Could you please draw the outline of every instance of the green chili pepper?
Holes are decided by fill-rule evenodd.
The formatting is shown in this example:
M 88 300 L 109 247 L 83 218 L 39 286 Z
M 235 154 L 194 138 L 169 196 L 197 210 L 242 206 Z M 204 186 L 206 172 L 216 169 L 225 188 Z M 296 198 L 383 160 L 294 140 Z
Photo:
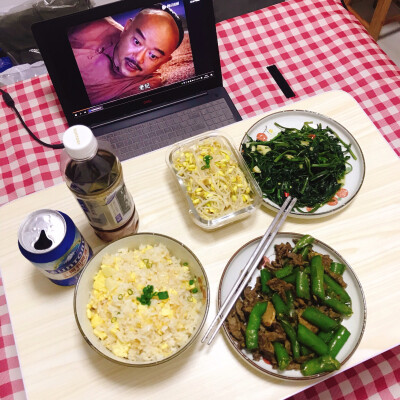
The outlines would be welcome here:
M 318 332 L 317 336 L 321 338 L 326 344 L 328 344 L 330 340 L 331 340 L 335 333 L 335 330 L 329 331 L 326 332 L 321 330 L 321 331 Z
M 293 294 L 291 290 L 288 290 L 285 292 L 286 296 L 286 304 L 289 310 L 289 311 L 293 309 L 294 309 L 294 298 Z
M 118 297 L 119 300 L 122 300 L 123 298 L 123 294 L 119 294 Z
M 192 294 L 193 293 L 197 293 L 198 291 L 198 289 L 196 288 L 194 288 L 190 290 Z
M 273 304 L 276 312 L 276 315 L 280 318 L 286 315 L 287 316 L 289 316 L 289 309 L 278 293 L 274 293 L 271 298 Z
M 304 345 L 300 345 L 300 351 L 302 356 L 306 356 L 314 353 L 313 352 L 313 351 L 305 346 Z
M 301 373 L 305 376 L 309 376 L 325 372 L 329 372 L 340 369 L 340 363 L 334 358 L 330 355 L 323 355 L 323 356 L 316 358 L 311 359 L 307 361 L 302 364 L 300 369 Z
M 290 358 L 283 344 L 279 342 L 274 342 L 273 345 L 275 354 L 278 364 L 278 368 L 281 370 L 285 370 L 289 364 L 290 362 Z
M 132 295 L 133 294 L 133 290 L 129 288 L 127 291 L 128 295 Z
M 201 170 L 208 169 L 210 168 L 210 162 L 212 158 L 213 160 L 213 157 L 209 155 L 207 155 L 203 157 L 203 162 L 204 160 L 205 165 L 201 167 Z
M 261 302 L 254 305 L 249 317 L 245 335 L 246 341 L 246 349 L 252 350 L 258 348 L 258 332 L 261 322 L 261 316 L 265 313 L 267 306 L 267 302 Z
M 289 264 L 286 265 L 280 269 L 278 269 L 275 273 L 275 277 L 279 279 L 283 278 L 291 274 L 293 270 L 293 265 Z
M 312 307 L 307 307 L 302 314 L 302 317 L 308 321 L 322 330 L 327 332 L 335 329 L 339 326 L 338 322 L 332 319 L 322 312 L 316 308 Z
M 311 349 L 316 353 L 320 355 L 328 354 L 328 347 L 326 343 L 306 327 L 299 323 L 297 334 L 298 332 L 297 338 L 299 342 Z
M 294 268 L 292 273 L 286 277 L 280 278 L 284 281 L 288 283 L 295 284 L 296 280 L 296 275 L 299 268 Z
M 310 235 L 305 235 L 299 239 L 295 245 L 292 251 L 293 253 L 297 253 L 305 247 L 313 243 L 314 242 L 314 238 Z
M 319 255 L 317 255 L 311 258 L 311 287 L 312 293 L 320 299 L 325 299 L 324 280 L 324 268 L 322 262 L 322 257 Z
M 272 277 L 271 272 L 267 269 L 262 269 L 260 272 L 261 287 L 262 293 L 267 294 L 271 292 L 271 290 L 267 284 L 267 283 L 271 278 Z
M 291 290 L 287 290 L 286 292 L 285 290 L 286 298 L 286 304 L 288 308 L 290 317 L 294 317 L 296 315 L 295 311 L 294 300 L 294 296 Z
M 117 320 L 116 316 L 115 318 L 114 316 L 111 320 L 112 323 L 115 323 Z
M 296 333 L 294 328 L 292 326 L 287 320 L 281 318 L 280 323 L 287 336 L 288 337 L 291 344 L 292 354 L 293 352 L 293 357 L 296 361 L 300 356 L 300 345 L 297 339 Z
M 327 274 L 324 274 L 324 281 L 327 286 L 337 295 L 338 295 L 339 299 L 346 304 L 351 305 L 351 298 L 343 287 Z
M 351 316 L 353 312 L 350 306 L 347 305 L 336 299 L 327 297 L 323 301 L 324 304 L 330 307 L 335 311 L 343 315 L 347 316 Z
M 345 265 L 337 262 L 332 262 L 330 266 L 330 270 L 335 273 L 342 275 L 343 275 L 344 271 L 345 271 L 346 267 Z
M 296 293 L 298 297 L 309 300 L 310 298 L 310 287 L 308 274 L 304 271 L 298 270 L 296 274 Z
M 348 339 L 350 335 L 350 333 L 344 326 L 340 325 L 339 329 L 336 332 L 331 339 L 328 344 L 329 353 L 332 357 L 336 357 L 337 355 Z
M 307 260 L 308 259 L 308 255 L 312 247 L 311 246 L 308 246 L 304 247 L 301 251 L 301 253 L 303 260 Z

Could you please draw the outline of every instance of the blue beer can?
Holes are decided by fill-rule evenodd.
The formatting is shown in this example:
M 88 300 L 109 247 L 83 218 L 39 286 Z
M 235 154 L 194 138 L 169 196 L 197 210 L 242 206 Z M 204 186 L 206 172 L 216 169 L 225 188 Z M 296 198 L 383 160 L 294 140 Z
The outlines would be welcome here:
M 81 272 L 93 255 L 92 250 L 88 243 L 83 237 L 69 216 L 59 211 L 47 209 L 43 209 L 31 213 L 22 223 L 19 229 L 18 236 L 18 242 L 19 248 L 23 256 L 39 269 L 42 273 L 54 283 L 63 286 L 70 286 L 76 284 Z

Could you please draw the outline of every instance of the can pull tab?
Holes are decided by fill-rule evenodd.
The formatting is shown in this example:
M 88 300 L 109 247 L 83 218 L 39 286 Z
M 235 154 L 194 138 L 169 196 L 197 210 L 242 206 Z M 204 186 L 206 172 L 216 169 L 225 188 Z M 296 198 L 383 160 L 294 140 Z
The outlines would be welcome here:
M 42 229 L 40 235 L 38 239 L 34 244 L 34 248 L 37 250 L 45 250 L 51 247 L 52 243 L 53 243 L 46 235 L 45 231 L 43 230 Z

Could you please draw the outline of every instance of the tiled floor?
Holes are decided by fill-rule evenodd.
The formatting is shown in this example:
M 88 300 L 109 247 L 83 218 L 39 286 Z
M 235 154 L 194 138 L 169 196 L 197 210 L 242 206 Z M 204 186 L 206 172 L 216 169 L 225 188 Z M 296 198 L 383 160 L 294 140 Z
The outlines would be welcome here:
M 383 27 L 379 38 L 377 42 L 378 44 L 385 52 L 396 64 L 396 65 L 400 67 L 400 22 L 396 22 Z
M 400 67 L 400 22 L 395 22 L 384 26 L 383 27 L 379 37 L 377 43 L 396 64 Z M 352 5 L 365 20 L 370 21 L 374 11 L 374 0 L 353 0 Z M 389 11 L 388 15 L 400 14 L 400 0 L 393 0 Z

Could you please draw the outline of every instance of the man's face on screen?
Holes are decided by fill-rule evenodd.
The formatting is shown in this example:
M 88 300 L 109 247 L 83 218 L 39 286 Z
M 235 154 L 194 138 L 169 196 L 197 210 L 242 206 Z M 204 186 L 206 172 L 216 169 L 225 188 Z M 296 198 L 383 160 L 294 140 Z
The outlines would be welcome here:
M 167 13 L 161 10 L 143 10 L 133 19 L 128 20 L 117 44 L 115 48 L 113 57 L 114 69 L 117 73 L 126 77 L 144 77 L 149 75 L 170 59 L 172 53 L 176 48 L 179 38 L 179 30 L 173 18 Z

